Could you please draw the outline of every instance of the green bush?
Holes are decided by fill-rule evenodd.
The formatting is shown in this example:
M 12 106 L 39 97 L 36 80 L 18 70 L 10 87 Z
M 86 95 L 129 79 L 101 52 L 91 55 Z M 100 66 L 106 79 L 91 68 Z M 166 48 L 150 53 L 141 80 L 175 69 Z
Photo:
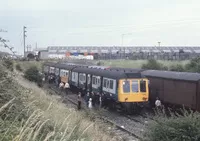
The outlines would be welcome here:
M 9 59 L 5 59 L 3 62 L 3 65 L 7 67 L 6 68 L 10 70 L 11 71 L 13 71 L 13 61 Z
M 158 62 L 154 59 L 150 59 L 150 61 L 149 59 L 147 63 L 142 65 L 142 69 L 147 69 L 160 70 L 168 70 L 168 67 L 163 65 L 164 64 L 162 64 Z
M 178 64 L 170 66 L 170 71 L 184 72 L 185 70 L 184 66 L 180 64 Z
M 191 72 L 200 72 L 200 57 L 196 58 L 195 58 L 191 60 L 187 65 L 186 63 L 185 69 L 186 67 L 186 71 Z
M 17 64 L 16 66 L 16 70 L 21 71 L 22 71 L 22 69 L 20 65 L 21 64 Z
M 97 66 L 99 66 L 103 65 L 101 61 L 99 61 L 98 63 L 97 61 Z
M 148 126 L 144 136 L 146 141 L 199 141 L 200 139 L 200 115 L 199 113 L 190 111 L 190 112 L 184 110 L 181 115 L 172 115 L 169 117 L 164 116 L 160 115 L 155 117 L 153 122 L 151 122 Z
M 30 81 L 37 82 L 38 80 L 39 75 L 39 71 L 37 67 L 35 66 L 31 66 L 30 68 L 25 71 L 24 77 Z
M 31 66 L 30 68 L 25 71 L 24 77 L 30 81 L 35 82 L 37 83 L 39 87 L 42 87 L 43 86 L 42 79 L 43 78 L 42 74 L 41 74 L 36 66 Z

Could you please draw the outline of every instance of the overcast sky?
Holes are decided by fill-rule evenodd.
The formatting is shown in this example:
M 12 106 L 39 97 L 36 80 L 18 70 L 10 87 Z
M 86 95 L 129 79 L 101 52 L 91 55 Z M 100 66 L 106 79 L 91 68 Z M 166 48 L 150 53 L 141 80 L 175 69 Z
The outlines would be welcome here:
M 146 45 L 152 46 L 156 45 L 159 40 L 163 46 L 183 46 L 181 45 L 190 46 L 200 46 L 200 0 L 5 0 L 1 1 L 0 14 L 0 29 L 8 30 L 8 33 L 0 33 L 0 37 L 10 40 L 9 45 L 14 46 L 17 51 L 21 53 L 23 52 L 22 27 L 27 25 L 27 44 L 31 44 L 34 49 L 37 41 L 38 47 L 45 47 L 53 45 L 61 46 L 74 45 L 112 45 L 110 46 L 118 45 L 122 45 L 122 33 L 124 36 L 123 45 L 139 46 Z M 1 50 L 6 51 L 1 46 Z

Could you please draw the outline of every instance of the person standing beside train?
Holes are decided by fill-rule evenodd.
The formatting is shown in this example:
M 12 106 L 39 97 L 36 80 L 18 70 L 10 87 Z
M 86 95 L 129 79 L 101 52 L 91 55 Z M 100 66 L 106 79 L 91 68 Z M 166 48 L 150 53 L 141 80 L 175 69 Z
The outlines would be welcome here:
M 70 87 L 69 83 L 67 82 L 66 82 L 64 87 L 66 94 L 67 95 L 69 91 Z
M 58 77 L 58 88 L 59 86 L 60 82 L 61 84 L 61 79 L 62 78 Z
M 88 91 L 87 94 L 85 96 L 85 101 L 88 108 L 89 99 L 90 97 L 90 93 Z
M 92 109 L 92 98 L 89 98 L 88 104 L 88 108 L 91 109 Z
M 98 91 L 96 95 L 95 96 L 95 101 L 96 99 L 95 103 L 97 104 L 100 104 L 99 97 L 100 97 L 100 93 Z
M 94 92 L 92 92 L 92 106 L 95 107 L 95 101 L 96 101 Z
M 101 98 L 102 103 L 102 107 L 106 108 L 105 107 L 105 93 L 102 93 Z
M 81 93 L 79 92 L 77 100 L 78 101 L 78 105 L 77 106 L 79 107 L 77 107 L 79 111 L 81 108 Z
M 102 94 L 100 94 L 99 97 L 99 106 L 101 109 L 102 105 Z
M 157 97 L 155 102 L 155 106 L 157 110 L 161 110 L 162 106 L 160 99 Z

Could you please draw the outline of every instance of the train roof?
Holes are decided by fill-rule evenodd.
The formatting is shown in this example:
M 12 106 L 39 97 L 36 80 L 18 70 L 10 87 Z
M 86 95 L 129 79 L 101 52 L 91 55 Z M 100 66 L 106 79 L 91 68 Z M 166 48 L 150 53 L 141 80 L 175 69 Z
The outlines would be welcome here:
M 200 79 L 200 74 L 198 73 L 181 72 L 167 71 L 151 70 L 150 70 L 145 70 L 147 71 L 143 71 L 142 74 L 143 75 L 147 77 L 149 76 L 150 77 L 164 78 L 167 79 L 179 80 L 192 81 L 199 81 Z
M 79 66 L 89 66 L 85 64 L 80 64 L 68 62 L 64 62 L 66 63 L 58 63 L 64 65 Z
M 103 66 L 91 65 L 93 66 L 88 66 L 88 68 L 92 68 L 101 69 L 107 69 L 111 67 L 107 66 Z
M 76 67 L 78 67 L 78 65 L 72 64 L 60 63 L 62 64 L 58 63 L 60 64 L 56 64 L 54 67 L 62 69 L 65 69 L 70 70 Z
M 76 72 L 90 74 L 98 76 L 102 76 L 115 79 L 128 78 L 141 78 L 141 73 L 125 72 L 123 71 L 109 70 L 110 69 L 106 70 L 99 68 L 98 69 L 94 68 L 80 67 L 76 67 L 78 68 L 74 68 L 73 71 Z
M 58 63 L 52 62 L 44 62 L 43 65 L 49 66 L 53 66 Z
M 108 69 L 113 70 L 122 71 L 127 72 L 140 73 L 143 71 L 144 71 L 144 69 L 132 68 L 127 68 L 115 67 L 111 67 Z

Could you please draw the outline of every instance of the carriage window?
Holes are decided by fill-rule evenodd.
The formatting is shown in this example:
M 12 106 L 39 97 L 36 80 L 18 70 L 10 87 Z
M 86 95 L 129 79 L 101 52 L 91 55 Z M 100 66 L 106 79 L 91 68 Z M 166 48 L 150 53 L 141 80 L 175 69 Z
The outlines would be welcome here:
M 140 83 L 140 91 L 142 92 L 146 92 L 146 81 L 141 80 Z
M 110 89 L 113 89 L 113 80 L 110 80 Z
M 109 80 L 107 80 L 107 84 L 106 87 L 109 88 Z
M 103 82 L 103 87 L 106 87 L 106 84 L 107 80 L 105 78 Z
M 56 72 L 55 70 L 56 75 L 59 75 L 59 69 L 56 68 Z
M 125 93 L 129 93 L 130 91 L 130 81 L 123 81 L 123 92 Z
M 139 91 L 138 88 L 138 80 L 132 80 L 132 92 L 138 92 Z
M 83 81 L 87 80 L 86 79 L 86 76 L 84 74 L 83 76 Z
M 92 84 L 95 84 L 95 77 L 92 77 Z
M 97 84 L 97 78 L 95 76 L 95 84 Z

